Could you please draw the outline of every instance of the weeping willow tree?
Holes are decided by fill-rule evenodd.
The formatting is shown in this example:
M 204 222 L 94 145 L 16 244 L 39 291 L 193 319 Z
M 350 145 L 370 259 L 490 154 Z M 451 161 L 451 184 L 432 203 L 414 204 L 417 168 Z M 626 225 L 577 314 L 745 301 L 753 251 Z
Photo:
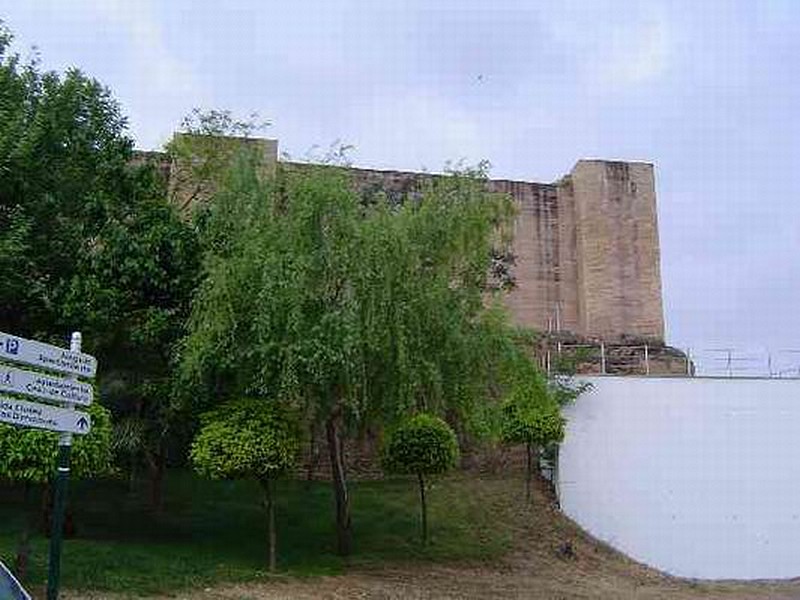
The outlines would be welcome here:
M 352 545 L 350 507 L 341 440 L 347 425 L 388 424 L 416 410 L 439 414 L 466 431 L 482 428 L 499 343 L 510 330 L 500 310 L 491 307 L 490 265 L 494 249 L 505 243 L 514 207 L 508 197 L 487 193 L 482 169 L 430 179 L 416 197 L 397 204 L 379 192 L 367 200 L 355 190 L 345 170 L 332 166 L 285 166 L 273 177 L 262 180 L 253 157 L 242 156 L 209 205 L 205 236 L 205 280 L 196 296 L 181 366 L 189 396 L 212 402 L 245 395 L 288 404 L 325 429 L 336 501 L 337 542 L 340 553 L 349 554 Z

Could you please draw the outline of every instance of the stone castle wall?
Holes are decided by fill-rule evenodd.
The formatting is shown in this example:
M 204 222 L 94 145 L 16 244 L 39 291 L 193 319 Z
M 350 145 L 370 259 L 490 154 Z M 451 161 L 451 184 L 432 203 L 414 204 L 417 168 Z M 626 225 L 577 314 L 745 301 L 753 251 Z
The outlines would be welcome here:
M 660 260 L 653 165 L 647 163 L 594 160 L 580 160 L 568 175 L 552 184 L 491 179 L 487 184 L 491 191 L 510 194 L 518 206 L 513 245 L 515 287 L 507 294 L 507 303 L 515 322 L 542 331 L 568 331 L 578 335 L 612 340 L 632 337 L 664 340 L 664 328 L 660 271 Z M 355 184 L 361 189 L 380 189 L 389 194 L 401 197 L 416 191 L 430 174 L 351 168 Z M 187 179 L 185 167 L 155 153 L 141 153 L 140 160 L 156 160 L 170 179 L 170 187 L 177 201 L 182 207 L 209 194 Z M 264 156 L 265 165 L 279 165 L 276 140 L 250 140 Z
M 515 224 L 513 245 L 515 286 L 507 295 L 507 304 L 516 322 L 543 331 L 563 330 L 584 336 L 611 340 L 634 337 L 664 340 L 664 328 L 660 273 L 660 261 L 653 166 L 645 163 L 580 160 L 568 176 L 553 184 L 503 180 L 489 180 L 489 190 L 510 195 L 517 202 L 518 212 Z M 429 174 L 351 168 L 356 186 L 362 189 L 380 189 L 394 195 L 413 194 Z

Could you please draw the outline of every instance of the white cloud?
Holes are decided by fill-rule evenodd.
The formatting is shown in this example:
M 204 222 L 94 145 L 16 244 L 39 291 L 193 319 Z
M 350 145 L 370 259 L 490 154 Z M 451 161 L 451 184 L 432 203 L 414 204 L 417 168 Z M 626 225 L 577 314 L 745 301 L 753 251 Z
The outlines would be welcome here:
M 606 55 L 598 70 L 602 78 L 610 84 L 635 85 L 652 80 L 663 74 L 669 65 L 671 45 L 669 32 L 666 21 L 662 18 L 655 18 L 634 26 L 622 26 L 614 28 Z
M 357 157 L 394 156 L 402 160 L 402 168 L 417 169 L 423 167 L 433 170 L 440 170 L 443 166 L 441 157 L 456 161 L 463 159 L 473 163 L 481 159 L 481 137 L 477 121 L 469 113 L 434 93 L 419 90 L 401 95 L 381 95 L 370 105 L 361 107 L 362 113 L 355 121 L 358 129 L 354 141 L 357 151 Z
M 128 40 L 127 65 L 129 71 L 123 85 L 117 88 L 129 115 L 139 146 L 146 148 L 157 147 L 167 141 L 183 116 L 192 108 L 207 101 L 208 95 L 191 68 L 172 53 L 167 43 L 166 33 L 155 14 L 152 2 L 140 0 L 133 2 L 125 0 L 94 0 L 88 4 L 112 26 L 124 33 Z
M 587 85 L 600 86 L 595 91 L 609 91 L 650 82 L 664 74 L 670 65 L 675 43 L 674 36 L 666 11 L 655 2 L 639 7 L 607 1 L 591 3 L 566 3 L 550 12 L 544 20 L 554 41 L 566 49 L 575 59 L 581 76 Z

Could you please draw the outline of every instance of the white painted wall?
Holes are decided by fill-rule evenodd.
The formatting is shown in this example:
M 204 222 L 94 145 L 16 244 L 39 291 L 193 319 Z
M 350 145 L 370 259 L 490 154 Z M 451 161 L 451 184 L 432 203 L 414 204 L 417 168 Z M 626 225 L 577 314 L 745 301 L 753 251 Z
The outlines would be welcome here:
M 633 558 L 677 576 L 722 579 L 787 578 L 800 576 L 800 380 L 756 379 L 589 377 L 594 388 L 566 410 L 568 426 L 559 461 L 559 491 L 563 511 L 597 538 L 602 539 Z

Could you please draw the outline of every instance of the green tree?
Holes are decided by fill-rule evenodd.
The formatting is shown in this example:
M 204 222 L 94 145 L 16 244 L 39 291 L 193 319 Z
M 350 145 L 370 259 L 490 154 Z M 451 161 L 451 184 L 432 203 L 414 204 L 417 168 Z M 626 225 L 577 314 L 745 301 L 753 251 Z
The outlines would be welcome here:
M 497 311 L 485 311 L 492 247 L 501 242 L 513 209 L 509 198 L 486 193 L 482 171 L 428 179 L 417 196 L 399 205 L 380 193 L 366 199 L 358 193 L 344 170 L 329 166 L 283 166 L 274 178 L 261 178 L 253 156 L 241 157 L 209 205 L 204 281 L 195 300 L 182 362 L 188 393 L 194 398 L 216 399 L 250 394 L 271 397 L 302 406 L 305 419 L 325 425 L 336 504 L 338 549 L 346 555 L 351 549 L 351 517 L 341 440 L 348 428 L 391 423 L 414 409 L 446 415 L 466 430 L 480 428 L 489 403 L 488 374 L 495 366 L 494 340 L 509 329 Z
M 526 451 L 526 501 L 530 502 L 534 459 L 538 454 L 538 449 L 563 440 L 565 422 L 555 396 L 542 375 L 536 373 L 526 381 L 516 384 L 501 406 L 501 439 L 507 444 L 524 444 Z
M 22 484 L 27 512 L 15 562 L 15 571 L 21 578 L 25 579 L 30 551 L 29 542 L 33 510 L 29 505 L 31 488 L 37 484 L 48 484 L 56 472 L 58 452 L 58 434 L 40 429 L 22 428 L 0 424 L 0 480 Z M 114 472 L 112 445 L 113 430 L 109 411 L 96 403 L 80 410 L 91 414 L 92 428 L 90 434 L 74 436 L 71 459 L 71 473 L 73 477 L 82 478 L 102 477 Z M 46 507 L 48 502 L 42 501 L 42 508 Z M 45 487 L 44 493 L 46 498 L 49 490 Z M 48 521 L 44 518 L 43 525 Z
M 201 218 L 204 212 L 204 204 L 216 191 L 239 154 L 243 144 L 253 140 L 252 136 L 268 127 L 269 123 L 260 119 L 256 112 L 243 119 L 238 119 L 228 110 L 212 110 L 206 111 L 196 108 L 180 123 L 179 131 L 165 146 L 171 161 L 170 184 L 170 200 L 183 210 Z
M 100 359 L 104 398 L 116 415 L 115 447 L 131 456 L 131 470 L 142 460 L 149 471 L 151 505 L 156 510 L 161 509 L 163 481 L 170 446 L 190 437 L 187 416 L 173 400 L 174 348 L 183 335 L 192 297 L 199 277 L 200 249 L 195 229 L 191 222 L 182 220 L 174 207 L 167 203 L 163 184 L 151 170 L 143 169 L 136 174 L 140 180 L 137 190 L 127 201 L 107 210 L 105 222 L 98 229 L 93 245 L 77 259 L 76 274 L 65 297 L 65 313 L 72 322 L 82 323 L 83 331 Z
M 108 89 L 74 69 L 61 76 L 54 72 L 42 72 L 36 60 L 25 63 L 10 50 L 13 36 L 0 24 L 0 186 L 0 313 L 0 329 L 28 337 L 53 338 L 55 332 L 72 330 L 77 324 L 65 322 L 61 308 L 77 268 L 77 258 L 91 246 L 95 235 L 104 222 L 107 204 L 128 196 L 132 183 L 127 175 L 133 142 L 125 134 L 125 121 Z
M 274 479 L 292 468 L 300 444 L 298 422 L 295 416 L 275 402 L 262 399 L 245 399 L 231 402 L 203 417 L 203 426 L 194 441 L 191 450 L 191 457 L 198 472 L 211 478 L 233 479 L 254 478 L 262 485 L 268 524 L 268 565 L 272 572 L 276 566 L 276 538 L 274 500 Z
M 455 467 L 459 456 L 459 449 L 455 433 L 445 421 L 430 414 L 420 413 L 400 423 L 393 429 L 385 444 L 383 458 L 384 469 L 391 473 L 417 475 L 420 497 L 421 519 L 421 532 L 423 544 L 428 542 L 428 531 L 427 508 L 425 490 L 425 477 L 443 473 Z
M 149 465 L 155 506 L 160 503 L 160 484 L 166 462 L 166 440 L 177 438 L 174 424 L 188 422 L 173 415 L 170 384 L 172 347 L 181 336 L 199 269 L 199 251 L 192 223 L 181 221 L 167 202 L 166 185 L 153 167 L 132 165 L 132 140 L 127 136 L 125 119 L 108 89 L 74 69 L 64 74 L 42 71 L 36 60 L 25 63 L 11 51 L 11 34 L 0 30 L 0 264 L 0 330 L 39 339 L 58 340 L 64 331 L 79 329 L 84 333 L 85 350 L 99 357 L 101 393 L 119 418 L 116 442 L 122 441 Z

